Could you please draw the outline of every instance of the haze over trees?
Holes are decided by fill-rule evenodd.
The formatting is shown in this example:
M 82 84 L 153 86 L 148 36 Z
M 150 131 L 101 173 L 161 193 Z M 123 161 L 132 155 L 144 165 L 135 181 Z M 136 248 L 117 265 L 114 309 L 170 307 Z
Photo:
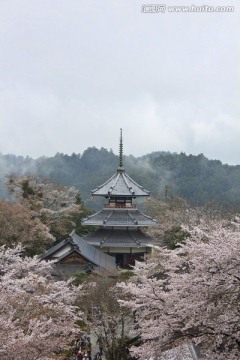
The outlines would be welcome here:
M 11 195 L 12 201 L 0 200 L 0 245 L 4 245 L 12 247 L 17 244 L 22 244 L 25 255 L 32 256 L 38 254 L 43 254 L 45 250 L 52 246 L 54 241 L 59 241 L 67 237 L 72 230 L 76 229 L 79 233 L 84 234 L 89 231 L 87 226 L 81 226 L 81 218 L 86 216 L 90 213 L 83 205 L 79 191 L 73 187 L 68 187 L 54 182 L 54 181 L 33 175 L 27 175 L 17 176 L 11 173 L 6 184 L 6 187 Z
M 167 185 L 169 195 L 179 196 L 183 198 L 192 205 L 197 206 L 210 202 L 214 203 L 218 206 L 222 206 L 230 208 L 239 208 L 240 204 L 240 165 L 235 166 L 223 165 L 219 160 L 209 160 L 202 154 L 197 156 L 164 152 L 155 152 L 144 156 L 136 158 L 132 156 L 124 156 L 124 166 L 129 175 L 154 194 L 163 194 Z M 118 165 L 118 156 L 104 148 L 98 149 L 92 147 L 84 151 L 82 155 L 78 154 L 67 155 L 59 153 L 52 157 L 42 157 L 35 160 L 12 155 L 0 155 L 1 173 L 1 183 L 6 181 L 5 175 L 13 172 L 19 175 L 28 173 L 49 178 L 64 185 L 76 187 L 81 192 L 81 196 L 86 206 L 92 208 L 99 206 L 96 200 L 92 201 L 90 195 L 90 191 L 100 184 L 104 182 L 115 172 Z M 0 187 L 0 194 L 3 199 L 7 197 L 4 187 Z

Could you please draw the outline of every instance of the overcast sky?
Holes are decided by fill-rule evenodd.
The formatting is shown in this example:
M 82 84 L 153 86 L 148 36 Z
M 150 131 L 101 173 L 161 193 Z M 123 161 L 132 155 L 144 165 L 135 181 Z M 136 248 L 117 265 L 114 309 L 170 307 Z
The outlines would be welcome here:
M 196 155 L 202 153 L 210 159 L 220 159 L 223 163 L 240 164 L 240 111 L 237 99 L 239 95 L 240 33 L 240 0 L 216 1 L 165 0 L 157 3 L 167 5 L 164 13 L 142 13 L 142 4 L 152 4 L 135 0 L 0 0 L 0 127 L 1 131 L 0 152 L 4 154 L 28 155 L 35 158 L 43 155 L 51 156 L 58 152 L 69 154 L 83 152 L 88 146 L 104 147 L 118 153 L 119 128 L 123 128 L 124 153 L 138 156 L 155 151 L 183 152 Z M 168 6 L 194 5 L 201 6 L 206 4 L 210 6 L 234 6 L 234 12 L 169 12 Z

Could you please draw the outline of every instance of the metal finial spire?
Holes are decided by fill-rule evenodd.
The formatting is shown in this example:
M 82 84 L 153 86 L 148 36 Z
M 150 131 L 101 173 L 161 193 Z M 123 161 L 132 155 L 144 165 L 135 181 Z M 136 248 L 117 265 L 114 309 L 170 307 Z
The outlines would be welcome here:
M 119 153 L 119 165 L 118 170 L 122 171 L 124 170 L 123 163 L 123 147 L 122 130 L 120 127 L 120 138 Z

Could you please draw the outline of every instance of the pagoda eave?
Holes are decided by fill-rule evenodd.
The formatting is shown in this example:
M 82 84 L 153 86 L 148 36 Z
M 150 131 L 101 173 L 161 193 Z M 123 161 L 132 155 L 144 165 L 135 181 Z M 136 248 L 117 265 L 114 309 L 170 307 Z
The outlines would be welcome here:
M 126 248 L 146 248 L 151 241 L 151 238 L 145 234 L 139 229 L 133 230 L 135 229 L 114 229 L 116 228 L 110 229 L 101 228 L 93 233 L 88 234 L 83 238 L 90 244 L 103 248 L 121 247 Z
M 105 208 L 98 212 L 82 220 L 82 225 L 90 225 L 99 226 L 107 228 L 118 227 L 132 228 L 145 227 L 151 226 L 156 224 L 156 221 L 152 218 L 142 213 L 136 208 L 114 208 L 108 207 L 110 208 Z
M 145 197 L 150 196 L 151 193 L 149 192 L 146 194 L 134 194 L 126 193 L 118 194 L 107 192 L 109 193 L 94 193 L 95 190 L 91 191 L 91 197 L 97 196 L 100 196 L 108 198 L 113 196 L 116 197 L 116 196 L 120 198 L 128 198 Z
M 113 223 L 110 225 L 108 224 L 106 225 L 99 222 L 82 222 L 83 225 L 93 226 L 97 226 L 105 228 L 118 227 L 126 228 L 126 226 L 130 228 L 137 229 L 139 227 L 141 227 L 142 228 L 156 225 L 155 223 L 153 224 L 143 224 L 131 225 L 123 224 Z
M 100 186 L 99 186 L 95 189 L 91 191 L 92 196 L 118 197 L 130 197 L 149 196 L 150 192 L 138 184 L 125 173 L 125 171 L 119 171 L 113 175 L 110 179 Z

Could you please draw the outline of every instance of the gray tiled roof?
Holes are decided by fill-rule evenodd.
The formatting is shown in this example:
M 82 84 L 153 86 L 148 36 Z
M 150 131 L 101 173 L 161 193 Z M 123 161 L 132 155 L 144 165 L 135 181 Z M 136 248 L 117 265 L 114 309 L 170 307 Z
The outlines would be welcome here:
M 41 259 L 48 259 L 52 257 L 53 255 L 66 246 L 66 243 L 71 239 L 69 238 L 67 239 L 65 239 L 45 252 L 41 257 Z
M 82 220 L 82 224 L 86 225 L 105 226 L 135 226 L 133 227 L 142 226 L 148 226 L 155 225 L 156 221 L 150 217 L 140 212 L 139 210 L 130 208 L 128 209 L 109 208 L 105 208 L 95 214 L 88 217 Z
M 92 245 L 87 242 L 82 238 L 75 233 L 73 233 L 71 237 L 74 243 L 77 244 L 80 250 L 82 255 L 96 265 L 106 269 L 116 269 L 116 263 L 115 258 L 109 255 L 104 253 L 101 251 L 97 249 Z
M 139 185 L 124 172 L 126 171 L 117 171 L 110 179 L 100 186 L 99 186 L 94 190 L 91 191 L 91 194 L 95 196 L 128 196 L 132 197 L 139 196 L 149 196 L 150 192 L 146 190 L 141 186 Z
M 79 236 L 74 232 L 72 232 L 69 238 L 65 240 L 53 247 L 45 253 L 42 259 L 52 258 L 56 258 L 58 260 L 62 259 L 66 257 L 71 253 L 72 249 L 69 251 L 69 245 L 76 245 L 76 251 L 80 253 L 83 257 L 92 263 L 100 267 L 105 269 L 110 270 L 116 269 L 116 265 L 115 258 L 109 255 L 104 253 L 98 249 L 97 249 L 92 245 L 86 242 L 83 238 Z M 60 250 L 62 250 L 59 257 L 53 256 Z M 64 247 L 66 247 L 66 251 L 64 253 Z
M 100 229 L 95 232 L 84 236 L 84 238 L 88 243 L 96 246 L 109 247 L 122 247 L 135 248 L 144 247 L 148 246 L 151 242 L 151 238 L 145 234 L 139 229 L 138 230 L 122 229 L 123 230 L 117 229 Z

